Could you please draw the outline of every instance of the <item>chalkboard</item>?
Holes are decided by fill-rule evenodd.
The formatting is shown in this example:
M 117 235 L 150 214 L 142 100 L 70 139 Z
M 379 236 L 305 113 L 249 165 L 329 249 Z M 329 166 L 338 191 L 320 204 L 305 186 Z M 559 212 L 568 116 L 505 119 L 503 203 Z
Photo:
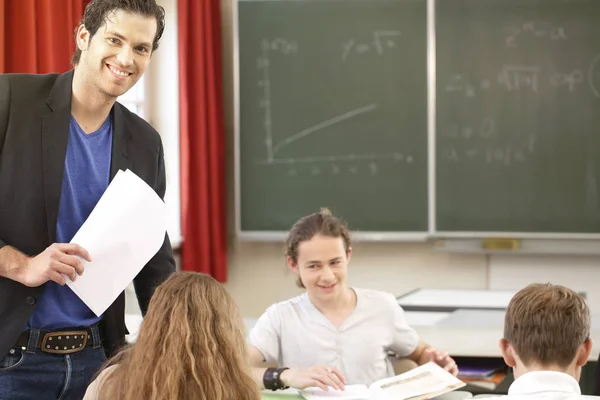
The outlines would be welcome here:
M 238 0 L 237 5 L 237 179 L 237 232 L 256 233 L 286 232 L 295 220 L 324 206 L 346 219 L 354 230 L 363 232 L 435 235 L 486 235 L 490 233 L 555 234 L 600 234 L 600 0 Z
M 354 230 L 388 232 L 423 232 L 428 230 L 427 51 L 427 9 L 425 0 L 357 0 L 295 1 L 238 1 L 239 117 L 239 188 L 240 230 L 245 231 L 287 231 L 299 217 L 327 207 L 335 214 L 347 219 Z
M 534 232 L 583 233 L 600 232 L 600 207 L 598 179 L 600 168 L 600 0 L 441 0 L 436 2 L 436 99 L 436 230 L 442 232 Z

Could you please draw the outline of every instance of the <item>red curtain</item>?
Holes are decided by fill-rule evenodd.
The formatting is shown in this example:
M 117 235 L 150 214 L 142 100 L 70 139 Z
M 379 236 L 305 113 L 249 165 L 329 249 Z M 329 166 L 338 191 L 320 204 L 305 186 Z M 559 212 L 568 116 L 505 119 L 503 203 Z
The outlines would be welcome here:
M 81 18 L 85 7 L 89 0 L 0 0 L 0 73 L 18 72 L 23 73 L 36 73 L 65 72 L 71 68 L 70 60 L 74 49 L 74 30 Z
M 180 119 L 180 156 L 182 227 L 182 269 L 207 273 L 224 283 L 227 278 L 226 239 L 225 142 L 223 116 L 222 91 L 220 4 L 218 0 L 178 0 Z

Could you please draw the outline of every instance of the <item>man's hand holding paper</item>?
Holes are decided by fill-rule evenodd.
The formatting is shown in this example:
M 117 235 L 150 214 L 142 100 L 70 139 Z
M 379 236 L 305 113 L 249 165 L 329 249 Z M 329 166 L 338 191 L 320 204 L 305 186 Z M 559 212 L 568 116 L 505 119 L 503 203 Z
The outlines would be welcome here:
M 128 171 L 119 171 L 86 221 L 71 242 L 77 244 L 88 251 L 92 261 L 82 260 L 86 273 L 75 280 L 67 279 L 67 284 L 97 316 L 100 316 L 129 284 L 160 248 L 163 243 L 166 232 L 166 205 L 149 185 L 132 172 Z

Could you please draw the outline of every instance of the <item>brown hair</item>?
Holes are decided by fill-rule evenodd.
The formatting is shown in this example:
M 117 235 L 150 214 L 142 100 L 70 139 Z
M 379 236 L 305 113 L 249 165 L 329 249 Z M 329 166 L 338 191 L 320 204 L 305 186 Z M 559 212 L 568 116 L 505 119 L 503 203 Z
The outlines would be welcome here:
M 289 232 L 285 243 L 286 249 L 285 254 L 296 264 L 298 261 L 298 248 L 300 243 L 311 239 L 317 235 L 321 235 L 336 238 L 340 236 L 343 240 L 346 253 L 348 253 L 351 246 L 350 234 L 347 225 L 340 219 L 332 215 L 330 211 L 326 208 L 321 208 L 320 212 L 311 214 L 301 218 L 294 224 Z M 298 287 L 306 288 L 299 277 L 296 282 Z
M 76 47 L 71 61 L 73 65 L 77 65 L 80 59 L 81 51 L 77 45 L 77 34 L 79 27 L 83 24 L 90 35 L 90 39 L 94 36 L 100 27 L 105 23 L 111 12 L 122 11 L 147 17 L 155 17 L 157 24 L 157 31 L 153 40 L 152 53 L 157 49 L 165 27 L 165 12 L 164 8 L 158 5 L 155 0 L 93 0 L 86 6 L 83 17 L 75 30 L 75 39 Z
M 566 367 L 572 363 L 581 345 L 589 338 L 590 330 L 590 311 L 583 297 L 565 286 L 546 284 L 531 284 L 515 294 L 511 300 L 506 311 L 504 331 L 504 337 L 511 345 L 521 360 L 526 366 L 536 363 Z
M 116 355 L 114 360 L 109 360 L 106 365 L 117 365 L 107 376 L 100 388 L 99 400 L 194 400 L 199 399 L 222 400 L 260 400 L 260 395 L 257 386 L 251 377 L 246 355 L 244 326 L 236 305 L 224 288 L 214 278 L 201 273 L 179 272 L 174 274 L 157 288 L 149 304 L 148 312 L 142 323 L 137 341 L 132 346 Z

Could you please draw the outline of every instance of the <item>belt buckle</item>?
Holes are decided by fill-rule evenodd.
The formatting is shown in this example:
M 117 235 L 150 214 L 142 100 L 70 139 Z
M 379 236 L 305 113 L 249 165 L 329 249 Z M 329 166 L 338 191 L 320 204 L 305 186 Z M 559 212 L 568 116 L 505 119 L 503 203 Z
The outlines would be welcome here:
M 71 354 L 80 351 L 85 348 L 88 340 L 88 331 L 61 331 L 59 332 L 49 332 L 44 335 L 41 346 L 41 350 L 48 353 L 59 354 Z

